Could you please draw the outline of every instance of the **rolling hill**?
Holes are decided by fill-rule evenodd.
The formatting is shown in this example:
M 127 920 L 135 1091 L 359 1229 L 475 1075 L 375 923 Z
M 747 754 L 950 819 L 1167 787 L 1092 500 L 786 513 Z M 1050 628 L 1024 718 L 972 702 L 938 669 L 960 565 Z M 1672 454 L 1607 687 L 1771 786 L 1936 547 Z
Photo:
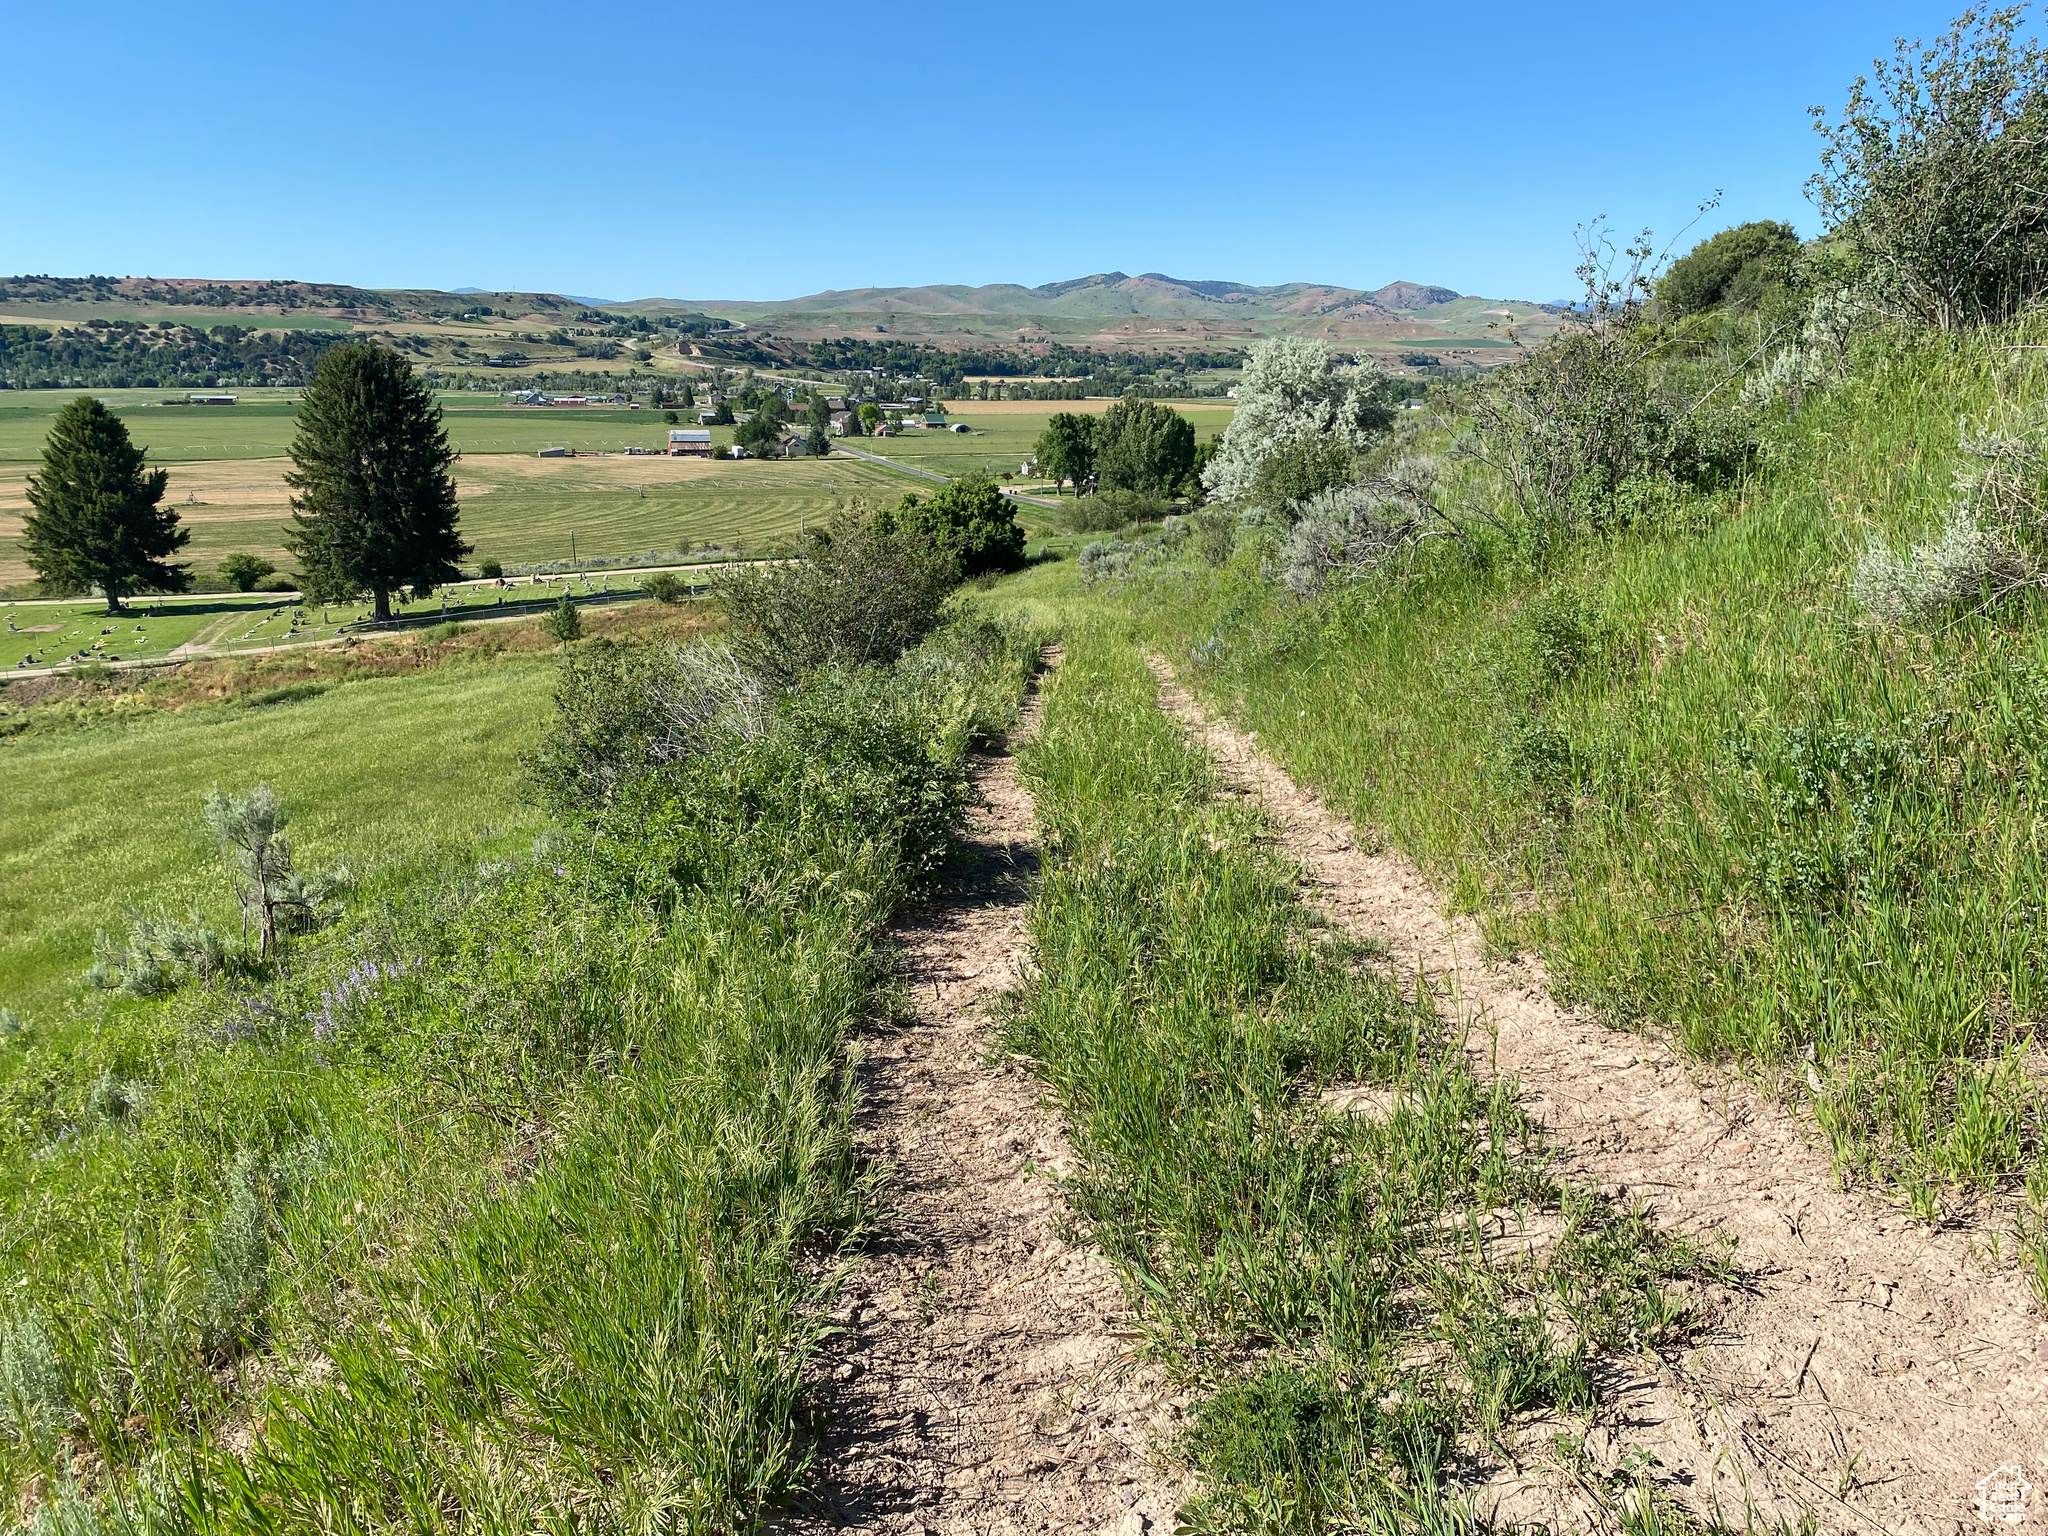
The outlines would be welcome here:
M 1526 341 L 1555 329 L 1556 305 L 1465 296 L 1445 287 L 1400 280 L 1369 291 L 1313 282 L 1258 286 L 1228 281 L 1178 279 L 1155 271 L 1134 276 L 1115 271 L 1030 287 L 1014 284 L 877 287 L 835 290 L 779 301 L 641 299 L 615 307 L 632 310 L 685 308 L 774 327 L 778 334 L 824 336 L 855 327 L 937 339 L 952 333 L 986 340 L 998 336 L 1181 344 L 1286 333 L 1314 334 L 1335 340 L 1393 345 L 1440 343 L 1506 346 L 1510 326 Z

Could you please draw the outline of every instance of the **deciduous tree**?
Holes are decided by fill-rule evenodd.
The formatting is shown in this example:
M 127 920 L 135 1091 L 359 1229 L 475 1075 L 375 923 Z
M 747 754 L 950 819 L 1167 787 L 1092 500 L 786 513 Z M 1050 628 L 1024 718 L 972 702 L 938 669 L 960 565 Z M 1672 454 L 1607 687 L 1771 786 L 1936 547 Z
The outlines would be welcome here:
M 1034 446 L 1034 454 L 1041 472 L 1052 476 L 1057 486 L 1071 481 L 1079 492 L 1094 472 L 1097 439 L 1095 419 L 1084 414 L 1061 412 L 1053 415 Z
M 1103 490 L 1128 490 L 1156 496 L 1174 496 L 1193 468 L 1195 458 L 1195 432 L 1190 421 L 1172 408 L 1141 397 L 1121 398 L 1100 418 L 1096 428 L 1096 473 Z
M 902 532 L 950 552 L 958 560 L 961 574 L 968 577 L 1022 567 L 1025 537 L 1011 500 L 988 478 L 977 475 L 952 481 L 928 498 L 909 492 L 896 509 L 883 513 L 877 524 L 883 532 Z
M 1899 41 L 1892 61 L 1877 60 L 1874 80 L 1857 79 L 1838 120 L 1813 109 L 1825 147 L 1808 191 L 1830 224 L 1870 266 L 1878 290 L 1898 307 L 1946 330 L 2009 314 L 2048 288 L 2048 48 L 2017 36 L 2023 6 L 1965 11 L 1931 47 Z

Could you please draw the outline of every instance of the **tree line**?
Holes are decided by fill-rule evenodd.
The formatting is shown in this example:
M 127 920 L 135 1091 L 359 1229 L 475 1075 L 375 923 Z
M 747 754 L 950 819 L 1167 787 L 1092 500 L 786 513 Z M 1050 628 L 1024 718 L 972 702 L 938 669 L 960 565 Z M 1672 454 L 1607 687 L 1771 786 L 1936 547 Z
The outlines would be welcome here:
M 111 321 L 50 331 L 37 326 L 0 326 L 0 388 L 43 389 L 74 387 L 119 388 L 215 387 L 225 383 L 304 384 L 324 354 L 345 339 L 344 333 L 306 330 L 264 330 L 226 324 L 203 329 L 164 322 Z

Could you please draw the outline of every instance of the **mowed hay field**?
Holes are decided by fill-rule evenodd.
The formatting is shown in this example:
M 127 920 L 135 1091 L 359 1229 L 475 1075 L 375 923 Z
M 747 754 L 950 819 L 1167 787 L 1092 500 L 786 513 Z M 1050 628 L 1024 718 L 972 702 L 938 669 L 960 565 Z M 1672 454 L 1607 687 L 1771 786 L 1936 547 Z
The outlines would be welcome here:
M 915 483 L 886 469 L 849 459 L 716 462 L 662 457 L 549 459 L 505 454 L 481 454 L 461 460 L 456 467 L 464 535 L 475 548 L 473 559 L 495 558 L 509 565 L 563 560 L 574 551 L 586 560 L 713 545 L 724 549 L 753 549 L 829 519 L 837 507 L 853 497 L 892 503 Z M 169 497 L 194 535 L 181 558 L 208 575 L 225 555 L 246 550 L 289 570 L 283 539 L 289 523 L 288 459 L 227 459 L 172 465 Z M 26 483 L 33 465 L 0 463 L 0 586 L 26 584 L 32 577 L 18 546 L 28 508 Z
M 823 523 L 854 497 L 882 506 L 928 484 L 840 454 L 823 460 L 711 461 L 620 453 L 664 443 L 667 424 L 657 411 L 509 408 L 490 396 L 450 395 L 442 400 L 451 441 L 463 455 L 456 468 L 464 535 L 475 548 L 473 560 L 493 558 L 512 566 L 577 559 L 600 560 L 705 548 L 747 553 L 786 539 L 801 527 Z M 207 578 L 230 553 L 250 552 L 288 571 L 289 492 L 284 482 L 297 405 L 293 392 L 250 392 L 234 407 L 163 406 L 180 391 L 98 391 L 170 476 L 169 497 L 193 535 L 181 558 Z M 849 440 L 846 446 L 948 477 L 979 472 L 1014 481 L 1050 417 L 1058 411 L 1101 413 L 1111 400 L 1071 402 L 952 402 L 946 409 L 972 432 L 913 430 L 894 438 Z M 29 507 L 26 490 L 54 415 L 76 391 L 15 393 L 0 405 L 0 588 L 24 588 L 33 578 L 18 544 Z M 1177 406 L 1205 439 L 1229 424 L 1229 406 Z M 538 458 L 540 447 L 576 449 L 576 458 Z M 730 428 L 720 428 L 713 442 L 729 443 Z

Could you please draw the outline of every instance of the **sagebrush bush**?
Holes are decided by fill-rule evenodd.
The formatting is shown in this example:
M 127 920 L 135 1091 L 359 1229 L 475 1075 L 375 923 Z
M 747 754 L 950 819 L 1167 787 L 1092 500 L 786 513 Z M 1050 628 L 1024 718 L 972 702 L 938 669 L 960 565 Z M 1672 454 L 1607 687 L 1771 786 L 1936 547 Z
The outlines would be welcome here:
M 767 682 L 743 665 L 729 646 L 713 641 L 662 641 L 644 644 L 596 643 L 565 658 L 555 692 L 555 714 L 551 729 L 525 763 L 529 783 L 539 800 L 557 815 L 573 818 L 592 814 L 616 799 L 625 785 L 732 738 L 750 739 L 764 730 L 769 707 Z
M 1457 532 L 1456 524 L 1437 515 L 1435 501 L 1438 467 L 1433 459 L 1413 455 L 1363 480 L 1316 492 L 1301 504 L 1298 517 L 1284 537 L 1274 563 L 1281 581 L 1298 596 L 1313 596 L 1334 582 L 1356 580 L 1382 569 L 1397 556 L 1436 532 Z
M 2048 414 L 2039 412 L 2006 430 L 1965 431 L 1960 442 L 1965 461 L 1958 470 L 1940 531 L 1913 543 L 1902 555 L 1881 539 L 1871 539 L 1861 551 L 1851 581 L 1851 597 L 1875 625 L 1890 628 L 1930 625 L 1970 608 L 1986 608 L 2048 582 Z
M 238 1150 L 224 1181 L 217 1214 L 207 1243 L 199 1324 L 207 1350 L 219 1357 L 261 1337 L 270 1252 L 270 1222 L 262 1163 L 251 1149 Z
M 716 593 L 731 621 L 727 642 L 746 671 L 784 688 L 824 665 L 867 666 L 891 662 L 938 626 L 946 599 L 961 577 L 962 565 L 956 553 L 922 527 L 876 518 L 857 505 L 826 529 L 812 533 L 788 562 L 739 568 L 719 580 Z
M 39 1457 L 48 1455 L 58 1434 L 70 1426 L 73 1416 L 64 1376 L 55 1348 L 41 1314 L 33 1307 L 16 1309 L 0 1320 L 0 1425 L 14 1441 Z

